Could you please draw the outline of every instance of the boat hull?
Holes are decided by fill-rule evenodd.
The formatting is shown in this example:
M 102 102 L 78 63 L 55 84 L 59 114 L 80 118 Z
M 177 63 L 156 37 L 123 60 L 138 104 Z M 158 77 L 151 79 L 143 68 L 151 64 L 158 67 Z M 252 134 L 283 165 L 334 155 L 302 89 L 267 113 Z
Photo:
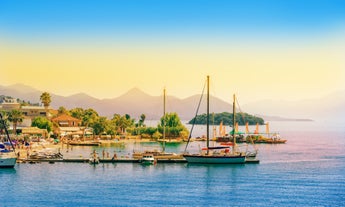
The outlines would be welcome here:
M 146 151 L 144 152 L 137 152 L 133 153 L 132 157 L 135 159 L 142 159 L 143 155 L 148 153 L 153 154 L 154 158 L 158 160 L 163 159 L 182 159 L 182 155 L 173 153 L 170 153 L 158 151 Z
M 17 158 L 16 156 L 0 156 L 0 168 L 13 168 L 15 166 Z
M 216 156 L 198 155 L 183 155 L 183 156 L 187 161 L 189 163 L 193 163 L 212 164 L 244 164 L 246 160 L 246 157 L 241 155 L 237 156 Z
M 149 165 L 154 164 L 154 159 L 143 159 L 139 162 L 141 162 L 141 164 L 145 165 Z
M 100 146 L 101 144 L 101 142 L 70 142 L 67 144 L 71 145 L 76 146 Z

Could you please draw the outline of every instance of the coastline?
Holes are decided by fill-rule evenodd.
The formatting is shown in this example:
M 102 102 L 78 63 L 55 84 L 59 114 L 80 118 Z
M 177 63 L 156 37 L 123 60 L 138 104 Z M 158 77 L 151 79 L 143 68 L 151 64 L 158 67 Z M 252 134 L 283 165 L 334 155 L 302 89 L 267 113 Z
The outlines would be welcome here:
M 73 146 L 66 142 L 55 143 L 52 141 L 47 141 L 43 139 L 39 141 L 41 142 L 32 142 L 31 141 L 30 146 L 17 145 L 15 151 L 17 154 L 17 156 L 19 152 L 18 161 L 24 161 L 29 160 L 30 156 L 34 153 L 46 151 L 57 153 L 65 154 L 64 150 L 72 147 Z M 89 142 L 99 142 L 101 146 L 105 145 L 105 146 L 118 143 L 120 144 L 144 142 L 146 143 L 152 142 L 152 143 L 156 142 L 149 139 L 139 139 L 128 138 L 124 139 L 116 139 L 104 140 L 100 139 L 90 140 L 80 141 L 81 144 Z

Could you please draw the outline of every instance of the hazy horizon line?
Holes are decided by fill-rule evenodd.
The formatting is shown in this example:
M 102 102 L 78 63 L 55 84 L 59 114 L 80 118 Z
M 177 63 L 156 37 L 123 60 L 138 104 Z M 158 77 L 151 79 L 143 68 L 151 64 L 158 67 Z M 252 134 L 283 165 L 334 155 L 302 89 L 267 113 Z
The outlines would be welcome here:
M 62 95 L 61 93 L 55 92 L 48 90 L 42 90 L 30 85 L 22 83 L 14 83 L 16 84 L 2 85 L 0 86 L 8 87 L 17 86 L 15 85 L 24 86 L 30 88 L 37 91 L 46 92 L 59 96 L 65 97 L 69 97 L 74 96 L 79 94 L 83 94 L 92 98 L 100 100 L 115 99 L 120 97 L 131 91 L 136 89 L 149 96 L 156 97 L 164 96 L 163 95 L 163 88 L 165 87 L 162 87 L 162 93 L 158 95 L 153 95 L 147 92 L 143 89 L 137 86 L 134 86 L 125 91 L 118 95 L 116 95 L 112 97 L 99 97 L 92 94 L 90 94 L 84 91 L 77 92 L 68 94 L 64 94 Z M 337 93 L 341 92 L 345 92 L 345 89 L 338 89 L 331 92 L 321 95 L 317 97 L 306 97 L 302 99 L 294 100 L 285 99 L 277 98 L 278 99 L 270 98 L 264 98 L 249 102 L 243 103 L 241 104 L 257 103 L 255 102 L 266 101 L 278 101 L 295 102 L 306 101 L 308 100 L 321 99 L 327 96 Z M 168 96 L 183 100 L 196 95 L 201 95 L 201 93 L 198 93 L 184 97 L 179 96 L 175 95 L 171 95 L 167 94 L 167 96 Z M 210 94 L 210 95 L 223 101 L 231 104 L 232 103 L 227 101 L 223 98 L 215 95 Z

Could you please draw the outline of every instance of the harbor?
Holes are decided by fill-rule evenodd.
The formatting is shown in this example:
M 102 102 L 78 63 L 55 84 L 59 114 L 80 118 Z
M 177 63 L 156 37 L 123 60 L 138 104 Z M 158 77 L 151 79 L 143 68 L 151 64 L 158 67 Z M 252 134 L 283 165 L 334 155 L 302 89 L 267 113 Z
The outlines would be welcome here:
M 159 162 L 154 165 L 142 165 L 137 160 L 130 158 L 133 150 L 142 150 L 159 148 L 161 144 L 125 140 L 125 148 L 113 147 L 104 143 L 100 146 L 74 146 L 67 151 L 66 144 L 60 151 L 64 155 L 64 159 L 27 160 L 23 154 L 22 160 L 26 163 L 17 163 L 14 169 L 3 169 L 0 174 L 8 179 L 4 180 L 5 184 L 15 182 L 16 188 L 6 188 L 11 194 L 16 193 L 26 199 L 16 199 L 15 206 L 47 206 L 47 202 L 52 206 L 71 206 L 73 201 L 82 206 L 126 206 L 129 200 L 133 206 L 163 206 L 167 201 L 169 205 L 182 206 L 208 206 L 204 203 L 218 206 L 219 202 L 224 203 L 232 200 L 238 204 L 250 206 L 254 203 L 259 206 L 271 205 L 282 206 L 315 206 L 340 206 L 345 193 L 343 176 L 344 168 L 344 141 L 343 137 L 344 129 L 339 125 L 333 127 L 328 127 L 328 131 L 319 131 L 321 124 L 316 122 L 301 123 L 283 122 L 276 122 L 271 124 L 289 139 L 288 144 L 267 145 L 263 144 L 258 145 L 260 164 L 213 165 L 180 163 L 165 163 Z M 92 165 L 88 163 L 88 156 L 94 149 L 101 155 L 100 164 Z M 184 149 L 185 143 L 178 145 L 168 145 L 166 151 L 171 152 L 179 152 Z M 105 156 L 107 152 L 117 152 L 118 158 L 115 163 Z M 192 142 L 191 149 L 197 151 L 202 142 Z M 9 206 L 12 202 L 3 195 L 4 205 Z M 217 198 L 217 202 L 210 202 L 208 197 Z M 262 197 L 263 193 L 270 194 L 270 198 Z M 102 152 L 104 148 L 105 158 L 103 163 Z M 334 141 L 329 143 L 330 134 Z M 41 197 L 32 196 L 33 192 Z M 158 195 L 161 199 L 149 195 Z M 74 201 L 75 197 L 82 198 Z M 289 131 L 292 127 L 296 131 Z M 54 146 L 61 148 L 61 144 Z M 319 148 L 326 143 L 325 147 Z

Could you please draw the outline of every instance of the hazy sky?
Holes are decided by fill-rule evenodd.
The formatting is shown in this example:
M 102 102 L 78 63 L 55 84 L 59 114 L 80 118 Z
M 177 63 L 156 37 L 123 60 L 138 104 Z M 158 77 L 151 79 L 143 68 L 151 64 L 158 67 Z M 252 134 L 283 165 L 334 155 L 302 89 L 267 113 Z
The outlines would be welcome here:
M 8 85 L 20 83 L 53 93 L 65 96 L 80 92 L 84 92 L 98 98 L 111 98 L 119 96 L 135 86 L 152 95 L 161 95 L 163 87 L 167 88 L 168 94 L 182 98 L 201 92 L 206 76 L 211 75 L 211 91 L 213 95 L 230 102 L 233 93 L 236 93 L 240 101 L 246 102 L 264 99 L 280 99 L 293 100 L 318 97 L 340 90 L 345 90 L 345 1 L 324 0 L 320 1 L 287 0 L 226 0 L 222 1 L 212 0 L 112 0 L 86 1 L 56 0 L 12 1 L 1 0 L 0 5 L 0 85 Z

